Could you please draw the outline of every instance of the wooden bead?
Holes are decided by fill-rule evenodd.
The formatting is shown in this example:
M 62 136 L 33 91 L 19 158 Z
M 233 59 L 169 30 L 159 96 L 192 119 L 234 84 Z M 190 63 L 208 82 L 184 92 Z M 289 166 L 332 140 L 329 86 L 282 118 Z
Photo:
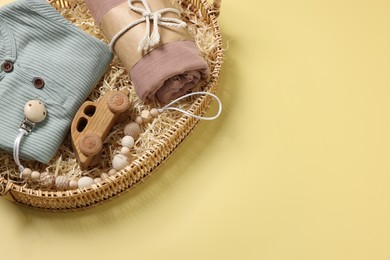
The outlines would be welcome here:
M 126 167 L 129 163 L 127 156 L 126 156 L 122 154 L 118 154 L 113 157 L 112 165 L 115 170 L 119 171 Z
M 140 124 L 134 123 L 136 122 L 132 122 L 128 124 L 127 124 L 124 129 L 124 134 L 127 136 L 131 136 L 135 139 L 137 139 L 138 138 L 142 131 L 139 125 Z
M 106 173 L 102 173 L 100 176 L 101 179 L 104 180 L 109 178 L 109 174 Z
M 70 180 L 69 182 L 69 186 L 68 186 L 70 190 L 74 190 L 78 188 L 78 182 L 75 180 Z
M 69 185 L 69 181 L 67 176 L 57 176 L 55 180 L 55 186 L 60 190 L 65 190 L 67 189 Z
M 44 187 L 51 187 L 55 182 L 55 176 L 48 172 L 44 172 L 42 173 L 41 173 L 38 181 L 41 186 Z
M 143 120 L 141 116 L 137 116 L 135 120 L 135 123 L 139 124 L 139 125 L 143 123 Z
M 22 172 L 22 177 L 23 179 L 27 179 L 31 177 L 32 170 L 29 168 L 24 168 Z
M 134 138 L 131 136 L 126 136 L 122 138 L 121 143 L 123 147 L 127 147 L 130 148 L 134 146 Z
M 33 181 L 37 181 L 40 177 L 40 172 L 36 171 L 32 171 L 31 176 L 31 180 Z
M 120 151 L 121 154 L 125 155 L 129 155 L 130 153 L 130 149 L 127 147 L 122 147 Z
M 92 177 L 85 176 L 83 177 L 81 177 L 78 181 L 78 187 L 79 189 L 83 189 L 83 188 L 91 186 L 93 184 L 95 184 L 94 179 L 90 178 Z
M 158 116 L 160 113 L 158 109 L 156 108 L 152 108 L 150 111 L 151 116 L 154 117 L 158 117 Z
M 116 170 L 114 169 L 110 169 L 108 173 L 109 176 L 112 176 L 116 174 Z
M 153 118 L 152 115 L 151 115 L 149 110 L 143 110 L 140 115 L 143 121 L 143 122 L 147 123 L 151 122 Z

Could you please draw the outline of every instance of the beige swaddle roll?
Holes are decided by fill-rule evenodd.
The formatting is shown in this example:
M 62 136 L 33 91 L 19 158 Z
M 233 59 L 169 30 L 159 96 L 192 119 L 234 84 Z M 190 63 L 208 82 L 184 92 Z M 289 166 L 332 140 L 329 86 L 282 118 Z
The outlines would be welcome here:
M 155 13 L 166 8 L 173 8 L 168 0 L 129 1 L 123 0 L 87 0 L 88 5 L 96 21 L 101 27 L 103 34 L 110 40 L 117 39 L 112 47 L 126 69 L 130 74 L 136 92 L 143 101 L 148 102 L 157 100 L 164 103 L 188 92 L 193 88 L 209 78 L 208 65 L 201 55 L 200 51 L 185 27 L 177 26 L 176 22 L 170 22 L 171 26 L 163 26 L 164 21 L 156 28 L 154 23 L 156 18 Z M 139 50 L 141 41 L 147 36 L 151 36 L 156 33 L 160 34 L 160 41 L 155 45 L 149 45 L 144 49 Z M 118 37 L 118 33 L 129 25 L 151 16 L 149 30 L 146 20 L 139 23 Z M 174 12 L 169 11 L 161 14 L 159 18 L 180 19 L 180 15 Z M 129 7 L 129 3 L 145 11 L 141 12 L 132 11 Z M 147 4 L 150 9 L 145 8 L 143 1 Z

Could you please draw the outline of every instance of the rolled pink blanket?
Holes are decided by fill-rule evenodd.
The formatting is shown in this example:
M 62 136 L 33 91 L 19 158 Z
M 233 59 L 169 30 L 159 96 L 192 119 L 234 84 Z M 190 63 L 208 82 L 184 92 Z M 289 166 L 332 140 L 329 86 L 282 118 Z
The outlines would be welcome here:
M 152 101 L 156 99 L 163 103 L 181 96 L 185 94 L 199 83 L 207 79 L 209 75 L 208 67 L 203 58 L 199 55 L 199 51 L 195 43 L 191 41 L 175 41 L 163 45 L 150 52 L 141 59 L 131 70 L 130 74 L 139 97 L 143 100 L 148 101 Z
M 127 31 L 119 37 L 113 46 L 113 49 L 130 75 L 136 92 L 140 99 L 146 102 L 157 101 L 164 103 L 188 93 L 192 89 L 208 79 L 209 75 L 209 69 L 197 46 L 188 33 L 186 29 L 174 26 L 158 26 L 159 39 L 159 43 L 154 46 L 152 45 L 141 52 L 137 51 L 140 43 L 145 36 L 145 30 L 147 32 L 146 21 L 139 23 Z M 129 8 L 128 0 L 86 0 L 88 6 L 97 24 L 101 26 L 103 34 L 111 41 L 117 37 L 117 33 L 129 25 L 145 17 L 152 16 L 156 11 L 172 7 L 168 0 L 149 0 L 146 2 L 151 12 L 148 13 L 146 9 L 143 5 L 146 0 L 132 1 L 136 7 L 145 11 L 141 13 Z M 171 19 L 179 19 L 180 17 L 176 12 L 167 12 L 159 16 Z M 150 28 L 152 28 L 149 36 L 154 35 L 153 19 L 150 19 Z

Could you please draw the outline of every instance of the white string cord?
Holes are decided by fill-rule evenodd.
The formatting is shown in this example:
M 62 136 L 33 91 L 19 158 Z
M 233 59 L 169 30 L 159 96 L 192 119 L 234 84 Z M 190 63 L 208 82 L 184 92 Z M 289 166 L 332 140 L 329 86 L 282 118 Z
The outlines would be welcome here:
M 167 110 L 171 110 L 178 111 L 191 117 L 202 120 L 213 120 L 219 117 L 222 111 L 222 103 L 220 99 L 214 94 L 207 92 L 193 92 L 180 97 L 174 100 L 163 107 L 157 110 L 161 113 Z M 175 107 L 171 106 L 181 100 L 194 95 L 207 95 L 213 97 L 218 103 L 219 107 L 218 111 L 216 115 L 211 117 L 204 117 L 193 114 L 185 110 Z
M 22 140 L 22 138 L 26 135 L 28 135 L 28 132 L 25 130 L 20 128 L 19 131 L 19 133 L 16 139 L 15 140 L 13 150 L 13 154 L 14 160 L 18 167 L 20 174 L 22 174 L 24 167 L 21 165 L 19 157 L 20 144 Z
M 160 35 L 158 29 L 158 25 L 167 27 L 182 28 L 186 27 L 186 23 L 176 18 L 161 17 L 166 13 L 171 12 L 181 15 L 180 11 L 174 8 L 166 8 L 162 9 L 152 12 L 146 0 L 128 0 L 128 5 L 131 10 L 138 13 L 142 14 L 142 18 L 139 19 L 131 23 L 118 32 L 112 39 L 109 45 L 112 52 L 114 52 L 114 47 L 116 42 L 122 35 L 135 26 L 141 23 L 146 22 L 146 29 L 144 38 L 139 42 L 138 50 L 139 52 L 146 51 L 150 48 L 156 46 L 160 41 Z M 139 2 L 143 4 L 144 8 L 137 7 L 132 4 L 136 2 Z M 153 30 L 151 33 L 151 20 L 153 20 Z

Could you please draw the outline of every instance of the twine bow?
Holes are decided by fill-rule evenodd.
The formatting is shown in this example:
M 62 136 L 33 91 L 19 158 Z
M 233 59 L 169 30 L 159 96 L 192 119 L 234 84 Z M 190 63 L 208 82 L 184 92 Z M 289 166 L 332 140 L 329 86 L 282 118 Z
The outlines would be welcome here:
M 164 13 L 172 12 L 178 14 L 180 17 L 180 11 L 174 8 L 165 8 L 152 12 L 146 0 L 128 0 L 128 5 L 131 10 L 138 13 L 143 17 L 131 23 L 116 34 L 112 39 L 110 45 L 112 53 L 115 43 L 122 35 L 133 27 L 141 23 L 146 22 L 146 28 L 145 35 L 139 43 L 138 52 L 147 51 L 152 47 L 156 46 L 160 41 L 160 36 L 158 28 L 159 24 L 161 26 L 177 28 L 184 28 L 186 25 L 186 23 L 176 18 L 163 17 Z M 137 2 L 143 4 L 143 8 L 132 5 Z M 151 30 L 151 21 L 153 21 L 153 30 Z

